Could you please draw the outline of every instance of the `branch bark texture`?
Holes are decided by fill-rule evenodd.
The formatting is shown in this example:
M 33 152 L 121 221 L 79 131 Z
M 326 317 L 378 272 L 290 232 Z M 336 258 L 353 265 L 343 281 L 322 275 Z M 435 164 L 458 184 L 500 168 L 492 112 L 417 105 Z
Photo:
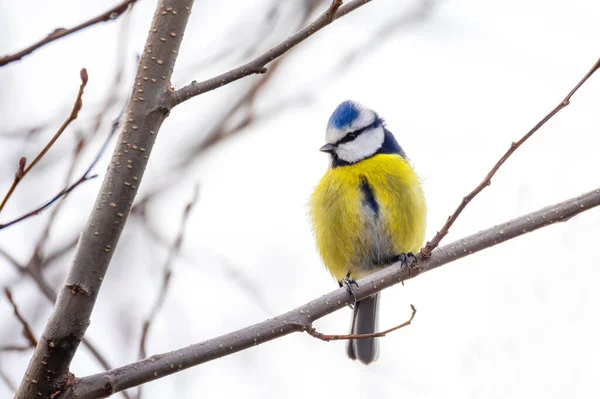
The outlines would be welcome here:
M 180 371 L 269 341 L 294 332 L 310 331 L 314 321 L 346 306 L 351 300 L 345 288 L 340 288 L 306 304 L 276 317 L 225 335 L 169 352 L 151 356 L 147 359 L 94 375 L 77 379 L 64 395 L 59 397 L 63 399 L 87 399 L 107 397 L 115 393 Z M 358 287 L 354 291 L 357 301 L 386 288 L 476 252 L 554 223 L 565 221 L 580 213 L 600 205 L 600 188 L 580 196 L 539 210 L 464 238 L 434 250 L 429 258 L 420 256 L 418 269 L 406 270 L 399 262 L 358 281 Z
M 168 95 L 169 83 L 192 6 L 194 0 L 163 0 L 158 3 L 144 50 L 140 60 L 134 86 L 116 148 L 96 202 L 81 236 L 65 283 L 60 290 L 54 310 L 48 321 L 15 397 L 19 399 L 39 397 L 54 397 L 73 381 L 69 376 L 69 366 L 90 322 L 90 317 L 104 277 L 138 189 L 159 129 L 168 113 L 158 105 L 161 98 Z

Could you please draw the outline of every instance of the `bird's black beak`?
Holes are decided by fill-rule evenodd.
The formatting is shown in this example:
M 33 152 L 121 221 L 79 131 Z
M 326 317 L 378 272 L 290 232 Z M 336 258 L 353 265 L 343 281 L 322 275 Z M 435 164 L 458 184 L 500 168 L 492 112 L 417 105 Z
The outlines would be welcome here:
M 334 151 L 336 147 L 334 144 L 328 143 L 327 143 L 319 149 L 320 151 L 328 153 L 332 153 Z

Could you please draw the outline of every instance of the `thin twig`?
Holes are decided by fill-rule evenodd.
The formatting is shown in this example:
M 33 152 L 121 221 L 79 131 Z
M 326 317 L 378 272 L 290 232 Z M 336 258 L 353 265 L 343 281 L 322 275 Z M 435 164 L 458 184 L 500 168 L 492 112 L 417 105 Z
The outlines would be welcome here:
M 23 352 L 28 351 L 33 349 L 34 348 L 30 345 L 4 345 L 0 346 L 0 352 Z
M 38 214 L 50 206 L 63 196 L 68 194 L 78 186 L 83 183 L 89 180 L 93 179 L 97 177 L 97 175 L 88 176 L 84 175 L 74 183 L 67 187 L 62 190 L 57 194 L 45 203 L 37 208 L 17 218 L 6 223 L 0 224 L 0 230 L 4 229 L 24 220 Z
M 54 208 L 47 221 L 44 229 L 37 242 L 33 253 L 27 267 L 32 267 L 36 261 L 39 267 L 49 264 L 53 261 L 52 257 L 61 256 L 64 252 L 69 250 L 76 245 L 78 237 L 76 237 L 74 242 L 71 242 L 45 259 L 42 252 L 45 245 L 49 237 L 51 229 L 57 216 L 62 204 L 64 204 L 67 194 L 65 194 L 62 198 L 58 205 Z M 96 135 L 100 128 L 102 119 L 102 115 L 105 115 L 116 100 L 116 91 L 121 80 L 122 72 L 120 68 L 116 75 L 113 89 L 102 110 L 98 113 L 95 124 L 87 141 L 81 137 L 75 148 L 70 167 L 69 168 L 65 180 L 66 186 L 71 179 L 73 172 L 82 153 L 89 140 Z M 87 175 L 98 161 L 115 134 L 125 109 L 125 104 L 116 119 L 112 122 L 112 127 L 108 135 L 93 161 L 86 171 Z
M 28 47 L 16 53 L 0 57 L 0 67 L 18 60 L 31 53 L 43 46 L 51 42 L 76 32 L 98 23 L 117 19 L 122 14 L 126 11 L 128 7 L 138 0 L 126 0 L 105 12 L 70 29 L 58 28 L 44 38 Z
M 146 343 L 151 325 L 164 303 L 170 284 L 172 273 L 172 264 L 174 260 L 179 254 L 183 240 L 186 226 L 191 212 L 198 198 L 199 185 L 196 185 L 191 200 L 185 205 L 177 235 L 169 251 L 164 267 L 162 284 L 158 295 L 149 315 L 143 323 L 139 349 L 138 359 L 142 359 L 147 357 L 146 352 Z M 142 384 L 138 388 L 137 399 L 141 398 Z
M 31 257 L 27 265 L 30 268 L 34 267 L 36 268 L 40 268 L 43 262 L 43 249 L 50 235 L 51 230 L 62 206 L 65 202 L 68 195 L 66 193 L 52 210 L 46 222 L 43 230 L 35 246 Z M 86 141 L 83 136 L 77 137 L 77 142 L 74 149 L 70 164 L 68 168 L 64 182 L 65 186 L 68 186 L 73 174 L 78 161 L 81 156 L 86 145 Z
M 6 297 L 12 306 L 14 314 L 21 324 L 23 328 L 22 332 L 24 336 L 29 343 L 31 348 L 35 348 L 37 345 L 37 340 L 34 335 L 29 324 L 20 313 L 17 305 L 14 300 L 10 290 L 7 286 L 4 291 Z
M 513 142 L 508 150 L 494 166 L 480 184 L 474 190 L 464 197 L 462 201 L 452 215 L 448 217 L 447 221 L 441 229 L 425 246 L 421 251 L 421 256 L 426 258 L 430 256 L 433 250 L 438 246 L 441 241 L 448 233 L 450 228 L 471 200 L 480 193 L 483 189 L 491 184 L 491 179 L 508 158 L 528 139 L 548 121 L 561 110 L 570 104 L 571 98 L 577 91 L 600 67 L 600 57 L 585 75 L 575 86 L 562 101 L 517 142 Z
M 74 384 L 64 394 L 60 399 L 87 399 L 105 397 L 115 393 L 180 371 L 215 359 L 220 358 L 292 333 L 306 331 L 311 328 L 314 321 L 346 306 L 352 300 L 345 288 L 340 288 L 291 311 L 248 327 L 214 338 L 166 353 L 153 355 L 144 360 L 136 362 L 105 372 L 77 379 Z M 566 221 L 578 214 L 600 205 L 600 188 L 580 196 L 539 210 L 472 235 L 436 249 L 429 259 L 419 258 L 419 270 L 409 270 L 400 262 L 380 270 L 358 281 L 358 286 L 354 291 L 356 299 L 360 300 L 384 289 L 461 258 L 511 239 L 552 224 Z
M 93 161 L 88 167 L 80 178 L 75 182 L 62 190 L 51 199 L 39 207 L 9 222 L 0 225 L 0 230 L 1 230 L 17 223 L 23 220 L 38 214 L 50 206 L 62 197 L 67 195 L 79 185 L 89 180 L 96 178 L 97 175 L 88 176 L 105 151 L 120 125 L 120 120 L 124 112 L 124 108 L 119 115 L 114 121 L 111 130 Z
M 266 65 L 278 58 L 313 34 L 325 27 L 337 19 L 371 1 L 372 0 L 354 0 L 342 7 L 342 0 L 333 0 L 328 9 L 313 22 L 270 50 L 247 63 L 215 77 L 199 83 L 195 81 L 188 85 L 172 93 L 170 97 L 166 100 L 169 103 L 164 107 L 169 109 L 196 96 L 213 90 L 250 75 L 257 74 L 262 74 L 267 72 Z
M 359 339 L 374 338 L 383 337 L 392 332 L 400 329 L 410 325 L 416 314 L 416 308 L 412 304 L 410 305 L 412 312 L 410 319 L 396 326 L 386 330 L 379 332 L 370 333 L 362 334 L 354 334 L 332 335 L 324 334 L 319 332 L 313 327 L 306 330 L 308 334 L 314 337 L 327 342 L 334 340 L 342 340 Z
M 26 167 L 26 158 L 22 157 L 19 162 L 19 167 L 16 173 L 12 184 L 4 198 L 0 204 L 0 213 L 19 183 L 47 152 L 57 140 L 64 131 L 69 125 L 73 121 L 78 118 L 78 114 L 82 107 L 82 98 L 85 87 L 88 81 L 88 75 L 86 70 L 84 67 L 80 72 L 81 84 L 74 104 L 70 114 L 52 138 L 35 158 L 31 164 Z

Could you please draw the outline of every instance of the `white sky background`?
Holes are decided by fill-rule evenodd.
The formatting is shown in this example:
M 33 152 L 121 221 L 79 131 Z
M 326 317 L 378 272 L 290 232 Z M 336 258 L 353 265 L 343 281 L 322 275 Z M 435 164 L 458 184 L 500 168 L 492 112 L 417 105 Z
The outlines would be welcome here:
M 291 53 L 256 103 L 256 114 L 278 111 L 215 148 L 185 170 L 177 170 L 180 180 L 150 205 L 150 223 L 168 244 L 174 240 L 182 211 L 196 183 L 200 183 L 200 198 L 189 220 L 181 255 L 177 260 L 168 298 L 150 333 L 149 353 L 168 351 L 237 329 L 287 311 L 337 287 L 318 258 L 306 215 L 308 197 L 327 166 L 327 157 L 317 150 L 323 144 L 326 121 L 337 104 L 350 97 L 374 109 L 383 116 L 420 173 L 429 205 L 428 238 L 433 236 L 466 193 L 478 184 L 499 157 L 566 95 L 599 56 L 599 1 L 440 1 L 425 20 L 410 24 L 375 46 L 371 36 L 390 19 L 413 11 L 419 1 L 376 0 L 315 35 Z M 380 359 L 368 368 L 346 359 L 344 342 L 324 343 L 303 334 L 295 334 L 146 385 L 143 397 L 354 398 L 505 398 L 598 398 L 600 361 L 598 310 L 600 212 L 597 208 L 575 218 L 478 253 L 384 292 L 379 325 L 385 328 L 406 320 L 411 302 L 419 309 L 413 325 L 382 339 Z M 90 77 L 81 117 L 68 129 L 44 161 L 19 187 L 2 216 L 3 222 L 40 204 L 62 187 L 77 131 L 86 133 L 109 92 L 114 73 L 121 21 L 96 26 L 46 47 L 0 70 L 0 193 L 8 189 L 20 155 L 32 159 L 69 112 L 79 84 L 79 69 L 86 66 Z M 572 104 L 547 124 L 505 164 L 489 188 L 466 208 L 446 242 L 599 187 L 600 75 L 594 77 L 572 98 Z M 138 217 L 130 218 L 104 283 L 87 335 L 116 367 L 136 360 L 142 320 L 149 311 L 160 287 L 166 247 L 146 233 Z M 174 87 L 208 78 L 249 58 L 244 52 L 256 40 L 261 52 L 289 35 L 298 19 L 296 0 L 281 7 L 272 30 L 264 26 L 269 3 L 239 0 L 221 10 L 216 2 L 198 1 L 194 7 L 173 79 Z M 251 77 L 178 106 L 162 127 L 140 190 L 142 194 L 173 178 L 172 166 L 196 143 L 232 97 L 257 77 Z M 0 1 L 0 55 L 23 48 L 60 26 L 72 26 L 106 9 L 106 2 L 46 1 L 16 2 L 5 0 Z M 81 186 L 70 196 L 52 233 L 48 250 L 76 236 L 87 219 L 102 178 Z M 0 256 L 0 285 L 10 284 L 21 308 L 39 336 L 52 309 L 31 282 L 15 273 L 11 265 Z M 135 72 L 135 54 L 141 50 L 156 2 L 142 0 L 131 15 L 125 58 L 126 81 L 118 91 L 125 99 Z M 0 232 L 0 246 L 26 263 L 48 213 Z M 24 344 L 7 302 L 0 299 L 0 344 Z M 26 354 L 0 353 L 0 368 L 18 383 L 30 357 Z M 315 323 L 325 333 L 345 333 L 349 326 L 350 310 L 342 310 Z M 84 348 L 80 348 L 71 369 L 78 377 L 102 371 Z M 121 106 L 115 106 L 76 171 L 84 171 Z M 60 286 L 72 254 L 59 259 L 44 272 L 56 287 Z M 49 121 L 50 127 L 31 140 L 5 136 Z M 103 176 L 111 151 L 107 152 L 95 171 Z M 339 64 L 345 55 L 358 50 L 355 62 Z M 225 50 L 230 54 L 206 65 L 206 61 Z M 0 382 L 0 398 L 13 394 Z

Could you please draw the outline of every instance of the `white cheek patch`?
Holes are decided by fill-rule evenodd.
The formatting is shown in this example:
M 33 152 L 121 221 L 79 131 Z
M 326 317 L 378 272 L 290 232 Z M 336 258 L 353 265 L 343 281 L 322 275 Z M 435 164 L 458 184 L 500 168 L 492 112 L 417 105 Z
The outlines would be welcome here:
M 362 133 L 355 139 L 349 142 L 338 145 L 335 152 L 339 159 L 349 163 L 354 163 L 372 156 L 380 149 L 384 141 L 385 137 L 384 129 L 381 126 L 376 128 L 367 130 Z

